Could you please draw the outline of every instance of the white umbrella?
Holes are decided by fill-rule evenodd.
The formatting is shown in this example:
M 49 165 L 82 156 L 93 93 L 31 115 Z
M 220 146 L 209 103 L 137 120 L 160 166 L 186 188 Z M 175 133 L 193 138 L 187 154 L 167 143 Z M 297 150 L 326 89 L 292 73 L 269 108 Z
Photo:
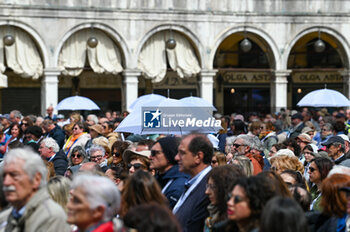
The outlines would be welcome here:
M 335 90 L 333 90 L 325 88 L 325 89 L 316 90 L 309 93 L 302 98 L 297 104 L 300 107 L 306 106 L 317 107 L 345 107 L 350 106 L 350 101 L 341 93 Z
M 100 110 L 100 108 L 90 99 L 86 97 L 78 96 L 71 96 L 73 97 L 68 97 L 64 99 L 56 106 L 56 110 Z
M 191 97 L 186 97 L 179 100 L 186 103 L 189 103 L 187 104 L 195 106 L 200 107 L 209 107 L 214 111 L 218 110 L 210 103 L 204 99 L 199 97 L 189 96 Z
M 137 134 L 149 134 L 149 131 L 143 131 L 142 107 L 138 107 L 128 115 L 119 125 L 115 130 L 117 132 L 125 132 Z M 187 103 L 176 99 L 166 98 L 157 105 L 152 104 L 148 105 L 143 105 L 143 107 L 177 107 L 181 108 L 181 113 L 186 114 L 188 110 L 193 109 L 193 106 Z M 183 128 L 179 127 L 175 130 L 169 130 L 159 131 L 159 133 L 164 134 L 184 134 L 189 132 L 183 132 Z M 210 113 L 199 108 L 196 110 L 201 110 L 201 114 L 210 117 L 211 115 Z M 211 128 L 205 133 L 217 132 L 218 128 Z
M 134 110 L 143 106 L 146 105 L 150 106 L 152 104 L 157 105 L 163 100 L 167 98 L 161 95 L 155 94 L 151 93 L 153 94 L 149 94 L 138 97 L 129 107 L 129 109 L 133 111 Z

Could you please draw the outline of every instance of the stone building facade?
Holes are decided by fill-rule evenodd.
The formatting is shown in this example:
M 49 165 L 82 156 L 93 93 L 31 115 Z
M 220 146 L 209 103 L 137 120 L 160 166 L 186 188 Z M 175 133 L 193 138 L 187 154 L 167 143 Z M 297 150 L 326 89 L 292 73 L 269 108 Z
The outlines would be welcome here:
M 42 64 L 42 71 L 36 80 L 29 70 L 27 76 L 15 69 L 21 65 L 20 51 L 10 50 L 10 45 L 2 44 L 3 62 L 1 85 L 1 114 L 17 108 L 24 113 L 44 114 L 46 108 L 50 105 L 56 106 L 61 99 L 76 94 L 90 97 L 103 109 L 125 110 L 139 95 L 152 92 L 163 94 L 170 92 L 170 97 L 178 98 L 192 95 L 200 96 L 213 103 L 221 113 L 244 112 L 250 111 L 271 112 L 284 108 L 294 108 L 298 100 L 309 91 L 325 87 L 335 89 L 349 97 L 350 55 L 350 2 L 341 0 L 220 0 L 77 0 L 0 0 L 0 31 L 3 36 L 14 35 L 15 44 L 20 40 L 13 31 L 23 31 L 33 43 Z M 86 50 L 87 57 L 78 75 L 73 76 L 63 70 L 60 59 L 64 49 L 69 49 L 69 40 L 82 31 L 86 32 L 86 41 L 99 32 L 112 41 L 117 52 L 121 69 L 117 71 L 110 71 L 106 68 L 99 72 L 92 68 L 90 50 Z M 174 53 L 162 53 L 161 58 L 167 62 L 164 77 L 154 79 L 140 68 L 140 58 L 145 50 L 160 33 L 164 33 L 164 43 L 180 35 L 177 46 L 185 44 L 183 52 L 175 53 L 175 59 L 179 64 L 187 51 L 193 53 L 199 67 L 198 71 L 188 70 L 194 63 L 189 64 L 182 71 L 170 61 Z M 247 39 L 250 43 L 243 48 L 242 41 Z M 18 61 L 11 66 L 10 57 Z M 150 60 L 157 64 L 156 58 L 148 56 Z M 67 63 L 66 70 L 72 68 Z

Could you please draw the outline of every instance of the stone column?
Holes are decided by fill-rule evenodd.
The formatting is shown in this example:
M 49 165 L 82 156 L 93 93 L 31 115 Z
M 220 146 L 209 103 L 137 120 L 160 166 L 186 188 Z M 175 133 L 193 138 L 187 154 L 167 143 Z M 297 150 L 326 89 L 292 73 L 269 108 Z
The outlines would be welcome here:
M 288 83 L 287 78 L 290 74 L 292 70 L 278 70 L 274 72 L 274 76 L 271 81 L 271 94 L 270 92 L 271 100 L 271 113 L 278 111 L 282 108 L 287 109 L 287 85 Z
M 341 72 L 340 73 L 343 78 L 343 92 L 345 96 L 349 99 L 350 97 L 350 70 L 345 70 Z
M 44 117 L 45 116 L 47 107 L 51 105 L 55 108 L 57 106 L 58 102 L 58 76 L 60 75 L 60 71 L 54 68 L 48 68 L 44 70 L 44 76 L 42 81 L 41 92 L 41 113 Z
M 200 73 L 200 79 L 199 83 L 200 93 L 200 97 L 206 100 L 210 103 L 214 105 L 213 98 L 214 81 L 213 79 L 216 74 L 217 70 L 202 70 Z
M 131 69 L 127 70 L 123 71 L 124 82 L 123 80 L 122 97 L 122 109 L 124 110 L 128 110 L 129 112 L 129 107 L 133 101 L 137 99 L 138 97 L 138 77 L 142 73 L 138 70 L 134 69 L 130 70 Z

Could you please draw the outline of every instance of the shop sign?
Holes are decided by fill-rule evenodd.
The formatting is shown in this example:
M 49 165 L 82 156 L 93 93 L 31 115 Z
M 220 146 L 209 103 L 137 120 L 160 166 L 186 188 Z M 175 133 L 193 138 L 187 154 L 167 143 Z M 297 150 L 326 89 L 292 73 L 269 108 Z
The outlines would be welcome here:
M 271 78 L 271 74 L 268 72 L 236 72 L 231 71 L 223 73 L 223 77 L 224 83 L 270 83 Z
M 341 83 L 343 82 L 343 78 L 339 72 L 296 72 L 292 74 L 292 78 L 294 83 Z

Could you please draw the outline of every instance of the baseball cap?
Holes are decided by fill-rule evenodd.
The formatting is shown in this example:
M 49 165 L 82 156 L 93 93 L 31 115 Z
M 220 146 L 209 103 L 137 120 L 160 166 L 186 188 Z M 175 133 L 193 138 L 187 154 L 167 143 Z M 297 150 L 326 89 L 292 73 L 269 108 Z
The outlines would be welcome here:
M 329 138 L 326 142 L 322 143 L 323 146 L 328 146 L 334 143 L 346 144 L 344 143 L 344 139 L 342 137 L 338 136 L 333 136 Z

